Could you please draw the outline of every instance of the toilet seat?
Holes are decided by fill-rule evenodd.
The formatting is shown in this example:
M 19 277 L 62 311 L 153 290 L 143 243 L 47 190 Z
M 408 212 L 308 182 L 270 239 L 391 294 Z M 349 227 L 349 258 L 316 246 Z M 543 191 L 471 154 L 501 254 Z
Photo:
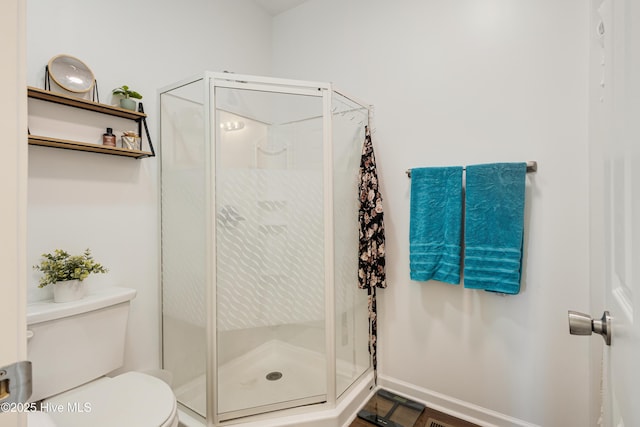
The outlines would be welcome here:
M 147 427 L 176 427 L 178 423 L 176 398 L 170 387 L 163 381 L 155 377 L 137 372 L 128 372 L 112 378 L 105 377 L 45 400 L 42 404 L 42 410 L 48 413 L 57 425 L 68 427 L 105 427 L 124 426 Z

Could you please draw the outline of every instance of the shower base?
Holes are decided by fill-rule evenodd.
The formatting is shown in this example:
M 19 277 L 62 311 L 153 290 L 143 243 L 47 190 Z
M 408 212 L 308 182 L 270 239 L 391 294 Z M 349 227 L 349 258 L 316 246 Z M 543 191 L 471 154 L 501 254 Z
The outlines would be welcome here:
M 225 390 L 219 396 L 218 402 L 219 412 L 221 413 L 256 407 L 313 396 L 326 394 L 325 386 L 326 380 L 324 355 L 277 340 L 272 340 L 220 366 L 219 373 L 219 390 Z M 179 402 L 203 416 L 206 414 L 206 376 L 203 375 L 176 389 L 175 393 Z M 269 374 L 274 377 L 273 373 L 282 373 L 281 379 L 273 380 L 266 379 Z
M 206 417 L 206 377 L 204 374 L 187 383 L 174 389 L 174 394 L 176 395 L 177 401 L 198 414 L 203 417 Z
M 218 412 L 222 413 L 268 405 L 326 394 L 326 364 L 324 354 L 299 347 L 277 340 L 272 340 L 251 351 L 222 365 L 219 370 L 219 379 Z
M 326 363 L 324 354 L 289 344 L 279 340 L 272 340 L 222 365 L 219 370 L 219 390 L 224 390 L 218 397 L 219 413 L 241 410 L 317 396 L 326 395 Z M 206 378 L 204 374 L 174 390 L 179 402 L 204 417 L 206 413 Z M 338 362 L 338 390 L 344 390 L 354 379 L 352 375 L 341 374 L 341 364 Z

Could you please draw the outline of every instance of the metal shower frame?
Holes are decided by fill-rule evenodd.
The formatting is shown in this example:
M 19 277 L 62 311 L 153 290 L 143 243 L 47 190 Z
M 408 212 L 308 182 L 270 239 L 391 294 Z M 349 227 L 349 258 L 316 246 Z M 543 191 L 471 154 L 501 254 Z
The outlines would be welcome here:
M 209 119 L 204 121 L 204 131 L 210 143 L 205 145 L 205 155 L 208 159 L 205 173 L 207 177 L 206 197 L 207 217 L 213 218 L 216 197 L 215 178 L 217 135 L 215 112 L 215 87 L 251 90 L 321 97 L 323 102 L 323 200 L 325 212 L 330 214 L 324 215 L 324 249 L 325 334 L 325 342 L 327 366 L 326 373 L 326 395 L 310 397 L 287 402 L 252 408 L 219 414 L 217 402 L 217 368 L 216 279 L 216 221 L 208 221 L 205 230 L 207 241 L 205 259 L 212 260 L 206 265 L 207 349 L 206 385 L 207 389 L 207 426 L 212 427 L 229 424 L 241 417 L 250 417 L 246 421 L 261 419 L 261 414 L 269 412 L 295 408 L 286 414 L 324 410 L 335 408 L 340 399 L 336 391 L 336 338 L 334 270 L 333 167 L 332 127 L 332 96 L 334 92 L 368 110 L 368 122 L 370 130 L 373 111 L 372 106 L 335 88 L 332 83 L 296 80 L 218 72 L 206 72 L 161 89 L 158 93 L 164 93 L 195 82 L 202 80 L 204 93 L 204 116 Z M 372 366 L 370 360 L 369 367 L 340 396 L 345 396 L 358 384 L 369 381 L 373 384 Z

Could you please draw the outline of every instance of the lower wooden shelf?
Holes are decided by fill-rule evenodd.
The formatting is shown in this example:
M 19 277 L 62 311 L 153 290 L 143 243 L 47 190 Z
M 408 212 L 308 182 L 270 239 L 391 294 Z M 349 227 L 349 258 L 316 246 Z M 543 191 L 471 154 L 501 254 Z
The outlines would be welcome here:
M 90 152 L 119 156 L 129 157 L 138 159 L 142 158 L 151 157 L 155 154 L 150 152 L 137 150 L 131 150 L 120 148 L 82 142 L 60 139 L 50 137 L 31 135 L 29 135 L 28 141 L 30 145 L 41 146 Z

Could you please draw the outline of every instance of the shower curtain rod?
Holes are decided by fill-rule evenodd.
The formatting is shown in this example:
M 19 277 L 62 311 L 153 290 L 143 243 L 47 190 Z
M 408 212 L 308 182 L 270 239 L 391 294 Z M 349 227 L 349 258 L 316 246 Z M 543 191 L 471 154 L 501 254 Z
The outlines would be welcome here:
M 526 172 L 529 173 L 537 172 L 537 161 L 527 161 L 526 165 L 527 163 Z M 409 169 L 404 172 L 407 174 L 408 178 L 411 178 L 411 169 Z M 463 171 L 466 170 L 466 167 L 463 167 Z

